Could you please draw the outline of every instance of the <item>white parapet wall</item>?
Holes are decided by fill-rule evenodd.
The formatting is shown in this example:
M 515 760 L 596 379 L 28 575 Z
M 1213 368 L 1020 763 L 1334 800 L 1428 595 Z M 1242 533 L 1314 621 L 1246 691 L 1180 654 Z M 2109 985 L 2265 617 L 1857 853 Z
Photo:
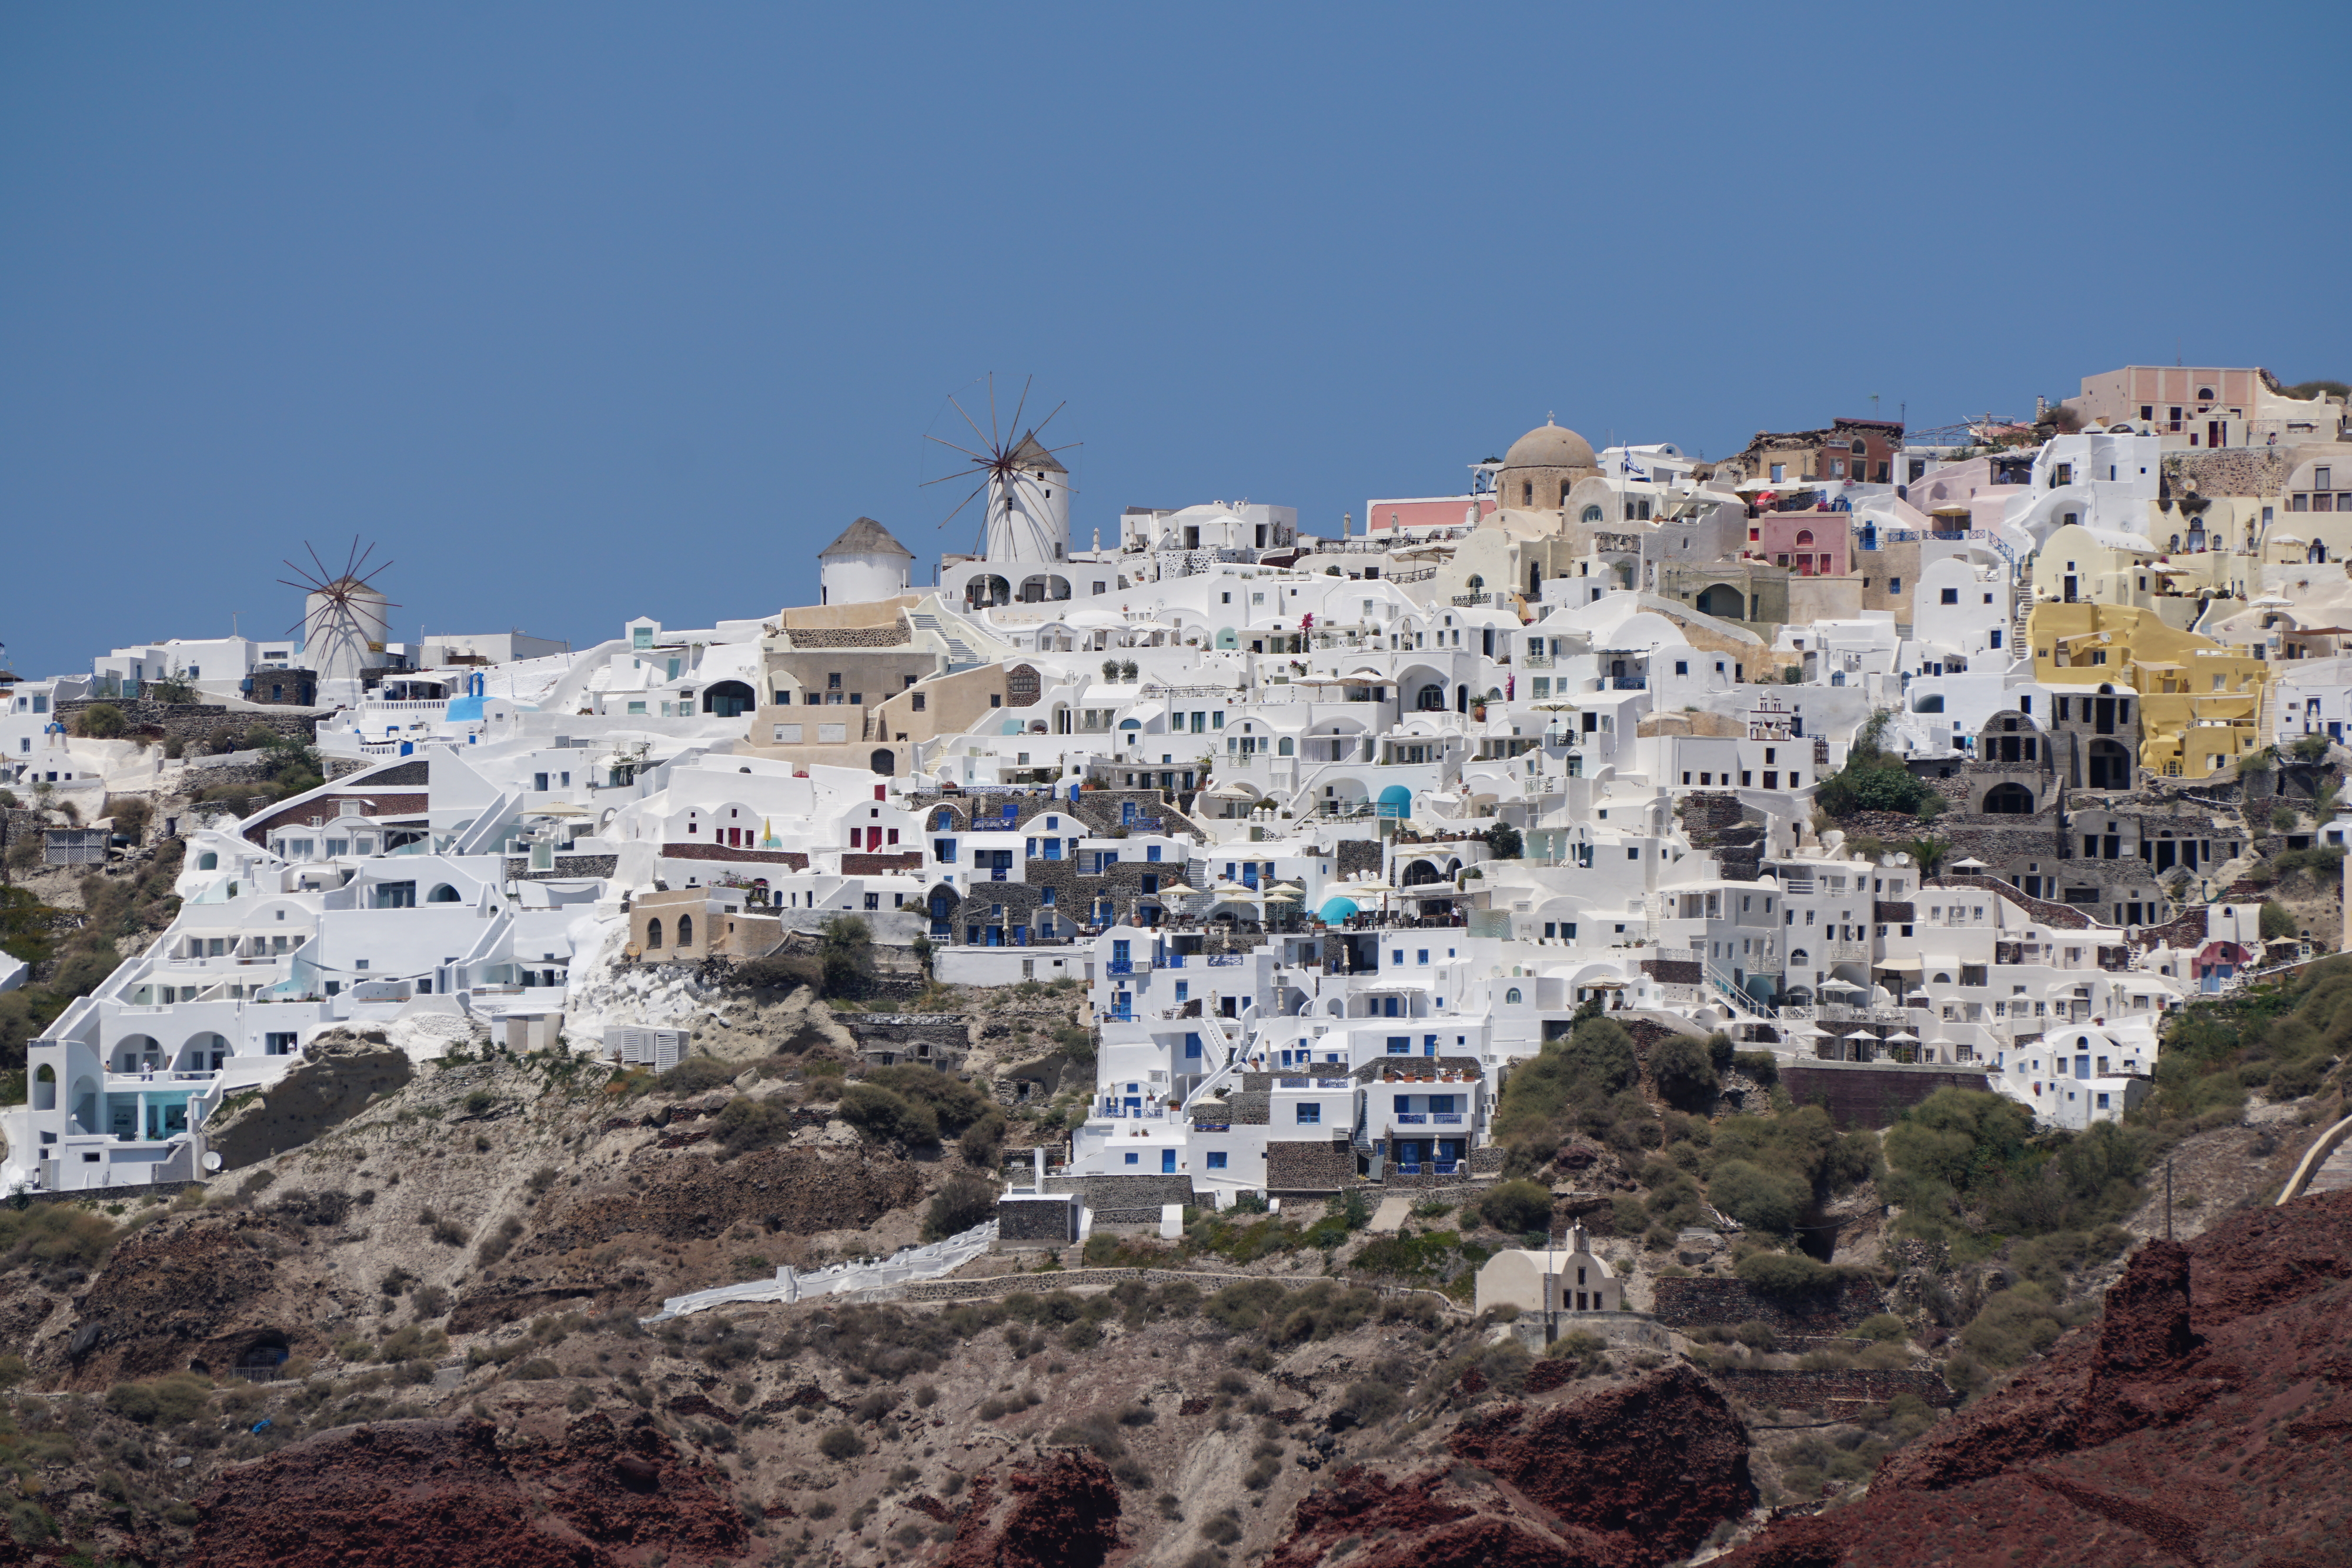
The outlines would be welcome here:
M 666 1299 L 663 1312 L 641 1321 L 649 1325 L 713 1307 L 735 1303 L 791 1302 L 820 1296 L 884 1290 L 945 1276 L 986 1253 L 996 1241 L 997 1221 L 992 1219 L 955 1236 L 902 1250 L 887 1259 L 838 1264 L 803 1273 L 787 1265 L 780 1266 L 773 1280 L 753 1281 Z

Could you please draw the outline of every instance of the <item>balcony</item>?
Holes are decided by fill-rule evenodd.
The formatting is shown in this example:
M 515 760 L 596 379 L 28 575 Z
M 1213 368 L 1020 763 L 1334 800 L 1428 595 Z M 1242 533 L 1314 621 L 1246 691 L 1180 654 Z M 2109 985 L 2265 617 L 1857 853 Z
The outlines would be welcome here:
M 1462 1124 L 1465 1119 L 1465 1113 L 1431 1113 L 1428 1117 L 1432 1123 L 1436 1124 L 1454 1125 Z
M 1396 1113 L 1391 1117 L 1392 1124 L 1400 1125 L 1424 1125 L 1429 1124 L 1431 1116 L 1427 1113 Z
M 1608 689 L 1618 691 L 1642 691 L 1647 688 L 1646 677 L 1636 675 L 1615 675 L 1608 678 Z

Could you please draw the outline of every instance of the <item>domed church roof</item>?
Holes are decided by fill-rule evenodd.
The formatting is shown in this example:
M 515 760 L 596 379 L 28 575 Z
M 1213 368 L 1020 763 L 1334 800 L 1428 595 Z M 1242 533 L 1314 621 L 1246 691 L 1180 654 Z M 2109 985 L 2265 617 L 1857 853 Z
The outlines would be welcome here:
M 1507 468 L 1533 467 L 1549 468 L 1598 466 L 1592 448 L 1577 432 L 1557 425 L 1548 418 L 1547 423 L 1526 434 L 1511 445 L 1503 461 Z

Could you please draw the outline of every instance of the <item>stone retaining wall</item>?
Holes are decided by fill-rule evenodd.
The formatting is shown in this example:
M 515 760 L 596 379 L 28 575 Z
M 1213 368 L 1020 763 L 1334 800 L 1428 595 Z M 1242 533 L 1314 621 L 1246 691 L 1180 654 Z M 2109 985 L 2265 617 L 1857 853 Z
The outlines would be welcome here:
M 1670 1327 L 1731 1326 L 1759 1321 L 1784 1333 L 1826 1333 L 1849 1329 L 1882 1310 L 1879 1291 L 1868 1280 L 1847 1280 L 1833 1292 L 1816 1297 L 1790 1298 L 1758 1291 L 1739 1279 L 1661 1276 L 1653 1282 L 1654 1316 Z
M 1835 1404 L 1884 1405 L 1902 1394 L 1913 1394 L 1934 1407 L 1957 1405 L 1958 1396 L 1937 1373 L 1929 1371 L 1855 1369 L 1788 1370 L 1738 1368 L 1711 1374 L 1726 1389 L 1753 1405 L 1807 1409 Z
M 240 737 L 256 724 L 308 744 L 314 740 L 316 726 L 324 715 L 305 710 L 278 708 L 230 710 L 226 705 L 195 703 L 166 705 L 145 699 L 91 698 L 63 701 L 55 705 L 58 716 L 72 730 L 75 716 L 101 702 L 122 712 L 131 730 L 159 729 L 167 737 L 187 741 L 209 741 L 214 734 L 226 727 Z
M 1212 1273 L 1134 1267 L 1062 1270 L 970 1280 L 946 1280 L 909 1284 L 892 1293 L 890 1299 L 909 1301 L 963 1301 L 1023 1292 L 1040 1293 L 1059 1290 L 1110 1287 L 1131 1280 L 1160 1285 L 1182 1282 L 1209 1292 L 1234 1283 L 1266 1281 L 1291 1290 L 1326 1282 L 1325 1276 L 1283 1277 L 1234 1273 Z M 1442 1311 L 1465 1318 L 1471 1311 L 1435 1291 L 1376 1285 L 1356 1284 L 1384 1297 L 1428 1297 Z
M 1983 1092 L 1990 1087 L 1983 1071 L 1945 1070 L 1919 1066 L 1824 1063 L 1817 1066 L 1793 1063 L 1780 1067 L 1781 1082 L 1797 1104 L 1822 1103 L 1838 1126 L 1879 1128 L 1890 1124 L 1903 1111 L 1919 1103 L 1937 1090 L 1948 1086 Z

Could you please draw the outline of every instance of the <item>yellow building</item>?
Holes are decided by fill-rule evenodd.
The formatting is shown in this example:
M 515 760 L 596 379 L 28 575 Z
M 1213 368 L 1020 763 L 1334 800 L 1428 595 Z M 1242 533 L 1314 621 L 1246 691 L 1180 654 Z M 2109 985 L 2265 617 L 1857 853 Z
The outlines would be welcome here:
M 2166 777 L 2198 779 L 2219 773 L 2262 747 L 2269 665 L 2245 650 L 2227 648 L 2206 637 L 2168 626 L 2155 611 L 2114 604 L 2043 602 L 2034 605 L 2027 630 L 2038 682 L 2055 690 L 2113 688 L 2114 694 L 2139 699 L 2140 766 Z

